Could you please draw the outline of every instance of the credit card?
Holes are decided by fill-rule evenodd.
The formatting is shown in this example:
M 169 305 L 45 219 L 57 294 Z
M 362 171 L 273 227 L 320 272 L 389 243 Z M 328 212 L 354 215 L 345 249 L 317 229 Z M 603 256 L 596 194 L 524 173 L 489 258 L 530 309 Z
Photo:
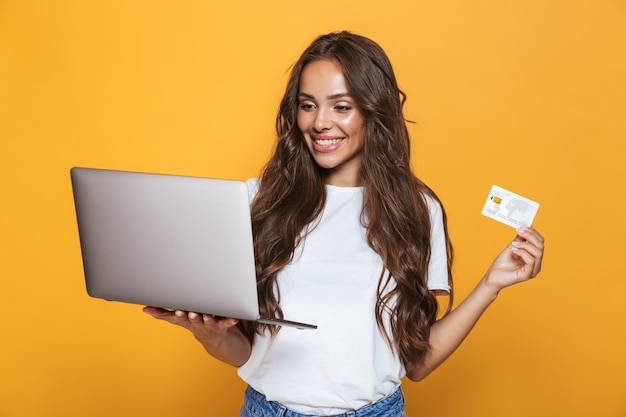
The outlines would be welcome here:
M 488 217 L 515 228 L 526 226 L 531 226 L 540 204 L 536 202 L 493 184 L 481 213 Z

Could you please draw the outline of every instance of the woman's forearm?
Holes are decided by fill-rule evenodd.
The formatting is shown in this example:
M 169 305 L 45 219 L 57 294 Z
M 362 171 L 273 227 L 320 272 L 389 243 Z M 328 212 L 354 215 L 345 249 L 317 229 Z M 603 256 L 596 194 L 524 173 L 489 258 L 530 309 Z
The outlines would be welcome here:
M 430 335 L 430 348 L 422 362 L 414 364 L 407 371 L 407 377 L 414 381 L 422 380 L 450 356 L 462 343 L 489 305 L 496 299 L 498 292 L 488 287 L 483 278 L 463 302 L 451 312 L 432 325 Z
M 248 359 L 251 353 L 251 345 L 249 341 L 236 326 L 228 328 L 224 337 L 220 340 L 210 339 L 206 339 L 196 336 L 196 338 L 210 355 L 221 361 L 233 366 L 238 367 L 244 364 Z
M 249 358 L 251 351 L 251 343 L 236 326 L 239 320 L 232 318 L 217 318 L 211 315 L 179 310 L 174 311 L 146 306 L 143 311 L 156 319 L 163 320 L 189 330 L 202 345 L 209 354 L 219 360 L 236 367 L 243 365 Z
M 496 298 L 501 289 L 534 278 L 541 270 L 544 247 L 544 239 L 537 231 L 529 227 L 517 228 L 517 236 L 496 258 L 483 278 L 469 295 L 458 307 L 438 321 L 432 325 L 429 340 L 430 348 L 423 360 L 417 363 L 407 366 L 407 376 L 412 380 L 417 381 L 423 379 L 435 369 L 455 351 L 467 336 L 487 308 Z

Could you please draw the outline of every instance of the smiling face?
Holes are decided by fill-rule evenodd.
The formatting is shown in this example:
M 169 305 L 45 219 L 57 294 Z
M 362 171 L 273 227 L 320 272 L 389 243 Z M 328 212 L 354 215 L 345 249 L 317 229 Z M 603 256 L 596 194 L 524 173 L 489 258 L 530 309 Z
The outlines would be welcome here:
M 318 60 L 305 66 L 300 76 L 298 100 L 299 100 L 297 122 L 311 154 L 318 165 L 327 170 L 326 183 L 339 186 L 359 186 L 360 182 L 361 155 L 365 134 L 363 114 L 349 94 L 341 67 L 333 60 Z

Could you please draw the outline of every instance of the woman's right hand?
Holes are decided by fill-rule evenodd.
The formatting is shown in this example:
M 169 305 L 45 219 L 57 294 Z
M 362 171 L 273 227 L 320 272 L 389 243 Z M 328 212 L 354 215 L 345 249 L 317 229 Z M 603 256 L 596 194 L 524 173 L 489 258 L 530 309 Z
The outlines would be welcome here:
M 172 324 L 180 326 L 192 332 L 196 338 L 203 342 L 209 342 L 214 339 L 218 342 L 225 334 L 228 328 L 235 326 L 238 322 L 238 319 L 228 318 L 217 318 L 213 315 L 190 312 L 179 310 L 172 311 L 154 307 L 147 306 L 142 310 L 146 313 L 157 319 L 166 321 Z
M 240 366 L 248 359 L 251 348 L 251 344 L 239 330 L 235 327 L 239 319 L 217 317 L 212 315 L 178 310 L 173 311 L 155 307 L 146 306 L 142 309 L 145 313 L 157 319 L 166 321 L 171 324 L 177 325 L 189 330 L 211 355 L 218 359 L 235 366 Z

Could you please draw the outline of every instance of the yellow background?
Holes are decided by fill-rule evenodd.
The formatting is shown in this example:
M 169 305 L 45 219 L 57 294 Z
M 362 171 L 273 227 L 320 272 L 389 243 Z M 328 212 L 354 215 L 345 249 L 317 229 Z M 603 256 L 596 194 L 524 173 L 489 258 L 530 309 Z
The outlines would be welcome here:
M 136 306 L 91 299 L 85 293 L 68 170 L 74 165 L 240 179 L 256 176 L 272 148 L 274 116 L 288 67 L 317 34 L 347 28 L 377 40 L 389 54 L 408 99 L 406 110 L 414 143 L 414 164 L 419 175 L 439 193 L 449 213 L 451 234 L 457 251 L 455 271 L 458 300 L 468 293 L 499 250 L 514 236 L 512 229 L 479 215 L 489 188 L 494 183 L 542 203 L 535 224 L 548 239 L 543 273 L 534 281 L 504 291 L 457 353 L 423 383 L 405 383 L 408 416 L 626 416 L 624 233 L 626 229 L 624 192 L 626 144 L 626 4 L 623 0 L 335 1 L 68 1 L 0 0 L 0 350 L 0 416 L 237 416 L 244 387 L 233 370 L 211 359 L 186 331 L 149 318 Z

